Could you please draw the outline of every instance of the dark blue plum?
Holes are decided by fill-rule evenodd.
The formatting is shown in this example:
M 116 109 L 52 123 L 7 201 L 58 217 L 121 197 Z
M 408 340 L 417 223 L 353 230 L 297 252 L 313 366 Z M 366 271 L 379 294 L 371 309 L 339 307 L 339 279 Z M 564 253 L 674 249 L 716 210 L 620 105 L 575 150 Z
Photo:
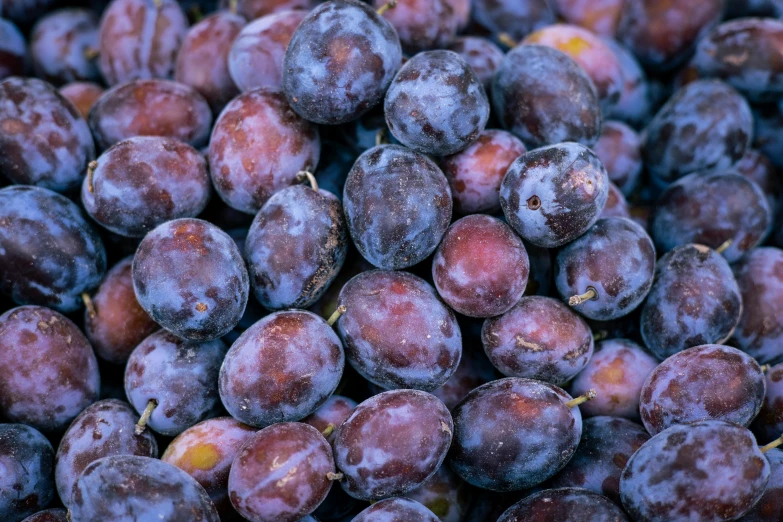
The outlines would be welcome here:
M 57 85 L 77 81 L 100 81 L 100 75 L 93 54 L 98 52 L 98 15 L 91 10 L 80 8 L 65 8 L 53 12 L 39 19 L 30 36 L 30 52 L 36 76 Z
M 0 290 L 19 304 L 33 304 L 46 306 L 62 312 L 73 312 L 82 306 L 82 294 L 97 286 L 106 271 L 106 254 L 102 241 L 88 222 L 84 218 L 78 206 L 66 198 L 48 190 L 36 187 L 12 186 L 0 190 Z
M 0 518 L 5 522 L 19 522 L 36 512 L 48 506 L 55 494 L 53 471 L 54 471 L 54 451 L 51 444 L 40 432 L 29 426 L 21 424 L 0 424 L 0 478 Z
M 354 522 L 438 522 L 440 519 L 434 515 L 432 511 L 420 503 L 410 499 L 402 497 L 396 497 L 377 502 L 361 512 L 351 520 Z
M 582 488 L 562 488 L 545 490 L 530 495 L 511 507 L 499 518 L 497 522 L 548 522 L 552 521 L 565 522 L 628 522 L 627 518 L 619 507 L 604 496 Z
M 266 202 L 254 219 L 246 238 L 244 251 L 254 295 L 263 306 L 270 310 L 293 308 L 307 308 L 313 305 L 327 289 L 341 269 L 347 255 L 348 233 L 342 206 L 334 195 L 325 191 L 297 184 L 277 192 Z
M 583 234 L 594 225 L 608 200 L 609 180 L 605 169 L 596 155 L 585 146 L 575 143 L 562 143 L 526 152 L 512 164 L 503 180 L 500 190 L 500 203 L 506 218 L 514 230 L 527 241 L 541 247 L 553 248 L 565 245 Z
M 656 266 L 655 280 L 641 311 L 641 334 L 646 346 L 661 360 L 690 347 L 706 344 L 726 342 L 739 322 L 742 308 L 742 300 L 740 292 L 729 265 L 722 256 L 704 245 L 691 244 L 677 247 L 660 258 Z
M 206 491 L 188 474 L 176 467 L 156 459 L 140 456 L 125 456 L 104 457 L 95 461 L 86 468 L 76 483 L 70 510 L 72 520 L 82 522 L 129 522 L 145 520 L 164 522 L 180 522 L 185 512 L 189 522 L 221 522 L 218 514 Z
M 141 342 L 131 354 L 126 367 L 124 381 L 127 398 L 140 416 L 150 407 L 154 407 L 145 424 L 160 434 L 174 436 L 201 421 L 219 414 L 221 406 L 218 391 L 218 376 L 227 348 L 221 340 L 214 340 L 200 343 L 184 340 L 169 332 L 159 331 Z
M 766 393 L 765 377 L 758 363 L 748 355 L 735 348 L 719 345 L 704 345 L 687 349 L 666 359 L 651 372 L 642 389 L 640 397 L 640 407 L 641 419 L 649 433 L 654 435 L 673 425 L 704 420 L 722 420 L 743 426 L 748 426 L 761 409 Z
M 486 94 L 476 74 L 460 56 L 452 51 L 439 50 L 420 53 L 408 61 L 400 70 L 389 87 L 384 104 L 386 121 L 391 132 L 402 144 L 419 152 L 432 155 L 450 155 L 464 149 L 476 140 L 485 127 L 489 116 L 490 109 Z
M 570 461 L 547 485 L 552 488 L 584 488 L 598 494 L 604 495 L 616 503 L 620 504 L 620 477 L 629 459 L 650 437 L 642 426 L 627 419 L 605 416 L 599 416 L 584 420 L 582 434 L 578 448 Z
M 74 105 L 67 100 L 50 84 L 34 78 L 11 77 L 0 83 L 0 147 L 4 151 L 0 157 L 0 174 L 13 183 L 39 186 L 59 192 L 71 191 L 81 183 L 89 161 L 94 160 L 95 148 L 89 128 Z
M 440 242 L 450 222 L 452 213 L 452 196 L 447 179 L 435 163 L 426 156 L 397 145 L 381 145 L 367 151 L 359 157 L 348 175 L 344 189 L 343 203 L 350 234 L 357 248 L 364 258 L 377 267 L 385 269 L 401 269 L 415 265 L 433 253 Z
M 249 292 L 249 277 L 239 250 L 231 237 L 214 225 L 199 219 L 183 218 L 164 223 L 148 233 L 139 246 L 133 261 L 133 283 L 140 306 L 162 327 L 188 340 L 205 341 L 222 337 L 236 326 L 245 311 Z
M 582 421 L 579 409 L 568 404 L 571 398 L 565 391 L 553 385 L 539 381 L 519 378 L 507 378 L 488 383 L 473 390 L 453 409 L 454 427 L 454 438 L 448 462 L 452 469 L 465 481 L 479 487 L 496 491 L 511 491 L 533 487 L 554 476 L 571 458 L 578 445 L 582 430 Z
M 492 87 L 492 106 L 503 127 L 515 134 L 531 149 L 566 141 L 578 142 L 588 146 L 593 145 L 601 134 L 602 114 L 595 85 L 584 70 L 573 60 L 565 54 L 549 47 L 525 44 L 517 46 L 506 55 L 497 70 Z
M 134 426 L 138 419 L 138 415 L 128 403 L 114 399 L 105 399 L 92 404 L 79 414 L 63 436 L 56 453 L 55 470 L 55 478 L 59 497 L 65 506 L 70 505 L 72 493 L 77 480 L 86 467 L 99 458 L 115 455 L 136 455 L 156 458 L 158 454 L 158 446 L 154 437 L 149 431 L 136 435 Z
M 642 227 L 629 219 L 616 217 L 601 219 L 583 235 L 560 250 L 555 260 L 555 282 L 561 297 L 579 313 L 591 319 L 603 321 L 610 321 L 629 314 L 641 304 L 652 286 L 656 260 L 656 255 L 652 240 Z
M 698 80 L 687 85 L 676 92 L 657 113 L 647 128 L 642 150 L 645 163 L 654 184 L 662 188 L 684 176 L 705 169 L 726 169 L 739 160 L 750 146 L 754 121 L 747 102 L 737 91 L 725 83 L 715 80 Z
M 26 62 L 27 46 L 24 37 L 17 27 L 10 20 L 0 19 L 0 81 L 10 76 L 23 76 L 26 68 Z
M 621 476 L 620 491 L 623 508 L 633 519 L 654 522 L 669 522 L 673 520 L 695 520 L 728 521 L 737 519 L 750 509 L 761 497 L 770 478 L 770 464 L 761 452 L 751 432 L 737 425 L 721 421 L 712 420 L 674 426 L 654 436 L 633 454 Z
M 402 55 L 399 37 L 393 27 L 369 6 L 357 0 L 341 0 L 323 3 L 311 11 L 291 37 L 283 63 L 283 92 L 294 111 L 305 119 L 322 124 L 338 124 L 357 119 L 381 101 L 401 63 Z
M 773 18 L 751 18 L 726 22 L 716 27 L 699 42 L 693 61 L 694 66 L 702 76 L 721 79 L 731 85 L 753 102 L 777 101 L 783 93 L 783 63 L 780 59 L 780 45 L 783 40 L 783 22 Z M 777 7 L 782 11 L 777 17 L 783 15 L 783 3 Z
M 714 249 L 720 248 L 722 255 L 732 264 L 761 243 L 771 225 L 772 217 L 765 194 L 757 184 L 740 174 L 732 172 L 720 173 L 698 173 L 689 175 L 670 185 L 660 197 L 653 220 L 652 233 L 657 245 L 664 254 L 676 246 L 692 243 L 699 243 Z

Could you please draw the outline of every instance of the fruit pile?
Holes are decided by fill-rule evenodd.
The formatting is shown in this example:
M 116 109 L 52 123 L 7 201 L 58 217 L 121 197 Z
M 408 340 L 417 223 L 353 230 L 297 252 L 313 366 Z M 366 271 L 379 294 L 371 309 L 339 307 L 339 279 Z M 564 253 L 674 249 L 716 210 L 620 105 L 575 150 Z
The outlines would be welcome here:
M 0 0 L 0 522 L 783 522 L 783 0 Z

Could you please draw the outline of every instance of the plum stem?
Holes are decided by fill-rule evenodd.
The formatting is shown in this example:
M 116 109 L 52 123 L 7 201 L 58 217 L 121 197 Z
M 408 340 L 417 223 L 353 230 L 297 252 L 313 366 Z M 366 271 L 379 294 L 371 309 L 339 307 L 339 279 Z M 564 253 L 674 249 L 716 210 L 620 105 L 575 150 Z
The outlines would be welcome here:
M 716 253 L 722 254 L 730 247 L 733 242 L 733 240 L 732 239 L 728 239 L 715 249 Z
M 569 298 L 568 303 L 572 307 L 580 304 L 583 302 L 597 298 L 597 294 L 596 290 L 592 287 L 588 287 L 587 291 L 580 295 L 576 295 Z
M 307 180 L 313 190 L 318 191 L 319 189 L 317 182 L 314 175 L 310 171 L 302 170 L 297 173 L 296 176 L 297 181 L 301 183 L 305 180 Z
M 565 404 L 568 408 L 572 408 L 580 405 L 588 401 L 593 399 L 597 396 L 597 392 L 593 389 L 589 389 L 587 392 L 582 395 L 572 399 L 566 402 Z
M 229 10 L 232 14 L 236 14 L 237 13 L 238 5 L 238 0 L 230 0 L 229 3 Z
M 163 4 L 163 0 L 153 0 L 153 2 L 155 6 L 158 10 L 162 8 Z
M 335 429 L 335 425 L 333 423 L 329 423 L 322 432 L 321 432 L 324 437 L 324 438 L 328 437 L 333 433 Z
M 135 435 L 140 435 L 144 432 L 147 423 L 153 411 L 158 405 L 158 401 L 155 399 L 150 399 L 145 409 L 136 425 L 135 430 Z
M 346 309 L 345 305 L 339 305 L 332 315 L 328 318 L 327 323 L 329 326 L 333 326 L 340 317 L 345 313 Z
M 380 145 L 388 143 L 384 129 L 380 129 L 376 132 L 375 141 L 375 146 L 380 146 Z
M 605 330 L 600 330 L 593 334 L 593 341 L 598 342 L 608 338 L 608 332 Z
M 328 472 L 327 475 L 327 479 L 331 481 L 338 481 L 343 479 L 344 478 L 344 474 L 340 472 L 336 473 L 332 472 Z
M 389 0 L 376 11 L 379 16 L 381 16 L 390 9 L 394 8 L 397 4 L 397 0 Z
M 72 522 L 72 518 L 71 513 L 69 508 L 66 513 L 66 518 L 67 522 Z
M 84 57 L 88 60 L 93 60 L 98 57 L 100 53 L 99 50 L 93 47 L 88 47 L 84 49 L 83 53 Z
M 770 450 L 778 447 L 779 446 L 783 445 L 783 434 L 782 436 L 771 442 L 759 448 L 762 453 L 765 453 Z
M 94 193 L 94 186 L 93 182 L 94 174 L 95 169 L 97 169 L 98 165 L 97 161 L 93 160 L 88 163 L 87 170 L 87 178 L 88 190 L 90 193 Z
M 81 297 L 84 303 L 90 318 L 93 319 L 97 316 L 97 312 L 93 302 L 91 298 L 87 292 L 82 292 Z
M 770 367 L 770 364 L 760 365 L 760 369 L 762 373 L 766 373 L 769 371 Z
M 513 48 L 517 46 L 518 42 L 511 37 L 511 35 L 505 32 L 497 34 L 497 40 L 502 44 L 510 48 Z

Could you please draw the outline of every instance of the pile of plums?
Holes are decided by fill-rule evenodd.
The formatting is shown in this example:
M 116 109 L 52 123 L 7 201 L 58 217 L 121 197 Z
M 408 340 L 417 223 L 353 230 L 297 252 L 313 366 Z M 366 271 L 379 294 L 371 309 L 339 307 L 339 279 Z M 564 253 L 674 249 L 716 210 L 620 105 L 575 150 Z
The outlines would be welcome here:
M 783 522 L 783 0 L 0 0 L 0 522 Z

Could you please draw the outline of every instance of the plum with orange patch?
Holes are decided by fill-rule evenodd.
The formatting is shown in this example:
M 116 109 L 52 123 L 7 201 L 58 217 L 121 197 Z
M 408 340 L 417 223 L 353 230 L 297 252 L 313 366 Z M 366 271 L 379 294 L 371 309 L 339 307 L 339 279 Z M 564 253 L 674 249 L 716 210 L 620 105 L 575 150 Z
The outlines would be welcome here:
M 230 417 L 220 417 L 203 421 L 189 428 L 177 436 L 170 444 L 160 459 L 179 468 L 194 478 L 206 490 L 222 517 L 229 518 L 235 514 L 228 498 L 228 480 L 231 464 L 242 447 L 257 430 Z
M 555 24 L 541 29 L 529 35 L 523 40 L 521 44 L 532 44 L 548 46 L 565 53 L 584 69 L 596 87 L 602 110 L 607 113 L 619 101 L 623 86 L 622 68 L 614 52 L 595 34 L 588 30 L 576 25 L 560 24 Z
M 570 393 L 575 396 L 581 395 L 591 389 L 596 389 L 597 397 L 581 406 L 584 416 L 603 416 L 622 417 L 638 421 L 640 417 L 639 410 L 639 401 L 642 388 L 648 376 L 658 365 L 658 361 L 642 347 L 627 339 L 609 339 L 596 344 L 593 356 L 582 371 L 574 378 L 569 388 Z

